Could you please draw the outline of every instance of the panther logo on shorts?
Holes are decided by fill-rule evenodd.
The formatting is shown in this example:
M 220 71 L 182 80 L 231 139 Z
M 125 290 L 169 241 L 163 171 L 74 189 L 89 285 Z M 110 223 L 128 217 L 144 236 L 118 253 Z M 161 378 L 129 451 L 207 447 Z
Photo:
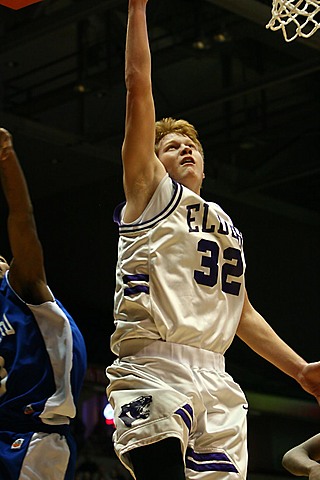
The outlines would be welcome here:
M 122 406 L 121 411 L 119 417 L 124 423 L 127 427 L 131 427 L 134 421 L 140 419 L 146 419 L 150 416 L 150 411 L 148 408 L 152 401 L 152 396 L 151 395 L 147 396 L 141 396 L 137 398 L 129 403 Z

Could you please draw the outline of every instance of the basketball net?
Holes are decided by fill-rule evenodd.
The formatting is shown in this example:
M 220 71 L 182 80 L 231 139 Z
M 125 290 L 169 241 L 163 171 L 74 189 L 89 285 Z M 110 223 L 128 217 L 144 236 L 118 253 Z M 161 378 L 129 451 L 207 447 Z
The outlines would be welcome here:
M 281 29 L 285 40 L 289 42 L 298 37 L 308 38 L 316 32 L 320 26 L 319 22 L 320 20 L 320 0 L 272 0 L 273 4 L 271 13 L 272 17 L 266 27 L 274 31 Z M 318 15 L 317 20 L 315 17 Z

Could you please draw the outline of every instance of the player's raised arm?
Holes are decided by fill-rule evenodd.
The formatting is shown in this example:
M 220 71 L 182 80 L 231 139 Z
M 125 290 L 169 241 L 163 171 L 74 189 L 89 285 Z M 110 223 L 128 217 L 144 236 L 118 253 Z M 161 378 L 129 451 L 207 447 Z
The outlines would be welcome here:
M 127 92 L 125 134 L 122 150 L 124 187 L 127 202 L 126 221 L 132 221 L 143 211 L 155 190 L 160 180 L 165 175 L 165 169 L 154 153 L 155 131 L 155 109 L 152 91 L 151 72 L 151 58 L 147 28 L 146 11 L 147 0 L 129 0 L 129 7 L 126 42 L 125 77 Z
M 42 247 L 39 240 L 33 214 L 33 209 L 24 175 L 12 144 L 12 139 L 10 133 L 6 130 L 0 127 L 0 174 L 2 187 L 8 206 L 8 233 L 10 246 L 13 258 L 10 268 L 9 278 L 12 286 L 18 295 L 27 302 L 32 303 L 41 303 L 47 300 L 51 300 L 52 296 L 47 288 L 44 269 Z

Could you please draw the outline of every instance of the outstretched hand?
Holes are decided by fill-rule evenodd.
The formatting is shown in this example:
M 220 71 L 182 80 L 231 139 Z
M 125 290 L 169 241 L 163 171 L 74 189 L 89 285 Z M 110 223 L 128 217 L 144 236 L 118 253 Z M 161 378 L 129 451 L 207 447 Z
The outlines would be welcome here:
M 304 366 L 297 378 L 297 380 L 303 389 L 312 395 L 315 396 L 320 406 L 320 361 L 317 362 L 309 363 Z

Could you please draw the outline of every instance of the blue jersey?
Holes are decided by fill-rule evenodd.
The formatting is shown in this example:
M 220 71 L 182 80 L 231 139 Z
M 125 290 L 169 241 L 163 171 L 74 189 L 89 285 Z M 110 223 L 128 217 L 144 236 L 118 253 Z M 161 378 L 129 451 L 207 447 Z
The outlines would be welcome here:
M 86 368 L 86 351 L 83 337 L 74 321 L 58 300 L 50 301 L 36 306 L 25 303 L 13 290 L 10 286 L 7 273 L 2 281 L 0 289 L 0 359 L 1 363 L 0 404 L 0 420 L 1 430 L 20 432 L 61 432 L 76 414 L 76 407 Z

